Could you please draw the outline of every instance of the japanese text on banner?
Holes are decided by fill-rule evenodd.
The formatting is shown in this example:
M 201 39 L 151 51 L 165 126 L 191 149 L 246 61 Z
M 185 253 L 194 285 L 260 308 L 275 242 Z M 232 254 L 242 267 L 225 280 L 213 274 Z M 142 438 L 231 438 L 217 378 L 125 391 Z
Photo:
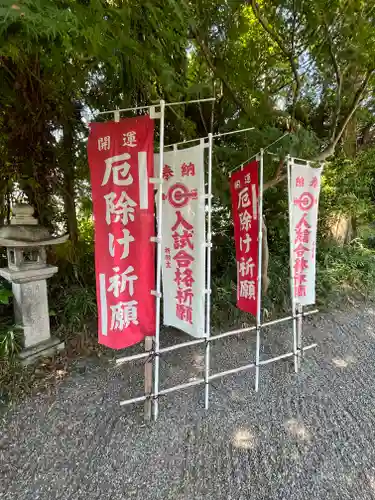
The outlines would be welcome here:
M 154 287 L 154 249 L 150 239 L 154 234 L 154 215 L 153 190 L 149 180 L 153 173 L 153 122 L 147 115 L 118 122 L 91 123 L 88 144 L 88 153 L 91 178 L 95 227 L 95 253 L 99 330 L 99 342 L 115 349 L 123 348 L 139 342 L 147 335 L 152 335 L 155 321 L 155 304 L 151 291 Z
M 162 267 L 163 277 L 164 323 L 178 328 L 195 337 L 202 337 L 204 333 L 205 245 L 204 167 L 204 145 L 186 149 L 164 153 L 163 182 L 163 223 L 162 240 L 163 262 Z M 159 158 L 157 154 L 154 163 L 158 165 Z
M 293 165 L 291 169 L 291 200 L 290 215 L 292 218 L 292 234 L 290 235 L 292 251 L 292 265 L 293 293 L 295 301 L 302 305 L 315 304 L 316 256 L 316 241 L 318 208 L 322 168 L 317 169 L 304 165 Z
M 230 184 L 232 200 L 232 209 L 236 250 L 237 272 L 237 307 L 244 311 L 251 313 L 255 316 L 257 311 L 258 289 L 257 285 L 258 279 L 258 243 L 259 237 L 258 190 L 258 162 L 255 161 L 246 165 L 231 176 Z

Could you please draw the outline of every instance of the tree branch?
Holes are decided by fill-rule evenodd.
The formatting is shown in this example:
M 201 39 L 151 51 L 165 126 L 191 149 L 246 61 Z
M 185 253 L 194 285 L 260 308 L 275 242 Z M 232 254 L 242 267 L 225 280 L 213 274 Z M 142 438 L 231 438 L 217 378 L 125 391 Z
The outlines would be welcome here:
M 232 99 L 239 108 L 247 115 L 249 114 L 248 111 L 242 102 L 238 97 L 233 89 L 230 84 L 224 73 L 220 70 L 217 67 L 213 62 L 210 50 L 204 41 L 200 36 L 197 29 L 191 25 L 191 27 L 194 37 L 200 48 L 205 58 L 207 63 L 214 75 L 220 79 L 231 96 Z
M 289 61 L 294 78 L 295 86 L 294 84 L 291 116 L 294 118 L 296 106 L 301 88 L 301 84 L 300 77 L 294 54 L 294 31 L 292 35 L 293 37 L 293 47 L 290 52 L 284 44 L 282 39 L 275 30 L 273 30 L 266 17 L 262 14 L 256 1 L 254 0 L 246 0 L 246 2 L 251 4 L 252 9 L 255 16 L 264 29 L 276 43 L 283 54 Z
M 336 133 L 339 119 L 341 108 L 341 95 L 343 79 L 342 71 L 341 73 L 333 48 L 333 41 L 329 29 L 328 23 L 324 14 L 323 15 L 323 23 L 325 28 L 326 36 L 326 40 L 328 44 L 328 49 L 335 73 L 336 79 L 337 90 L 336 91 L 336 102 L 335 109 L 333 117 L 330 141 L 334 140 Z
M 341 138 L 349 122 L 357 109 L 359 104 L 368 85 L 370 79 L 374 72 L 374 69 L 369 69 L 366 73 L 365 77 L 357 91 L 354 96 L 353 100 L 344 120 L 343 121 L 336 135 L 330 142 L 326 148 L 318 155 L 316 161 L 323 161 L 333 154 L 337 145 Z

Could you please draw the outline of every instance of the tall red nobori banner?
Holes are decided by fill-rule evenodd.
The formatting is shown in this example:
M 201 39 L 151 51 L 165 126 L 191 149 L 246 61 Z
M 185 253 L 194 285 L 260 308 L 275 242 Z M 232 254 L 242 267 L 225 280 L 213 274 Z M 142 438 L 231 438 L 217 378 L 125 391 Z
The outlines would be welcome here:
M 115 349 L 125 348 L 143 340 L 145 336 L 154 334 L 155 316 L 155 299 L 151 293 L 155 286 L 154 245 L 149 239 L 155 234 L 153 188 L 149 181 L 153 174 L 153 142 L 154 124 L 148 115 L 123 120 L 119 122 L 95 123 L 90 124 L 90 133 L 88 141 L 88 155 L 91 177 L 95 231 L 95 260 L 98 310 L 99 343 Z
M 232 200 L 232 211 L 233 217 L 237 267 L 237 307 L 242 310 L 256 316 L 258 295 L 258 259 L 259 223 L 258 194 L 259 190 L 258 183 L 258 162 L 254 161 L 244 166 L 242 170 L 239 170 L 232 174 L 230 181 L 230 185 Z

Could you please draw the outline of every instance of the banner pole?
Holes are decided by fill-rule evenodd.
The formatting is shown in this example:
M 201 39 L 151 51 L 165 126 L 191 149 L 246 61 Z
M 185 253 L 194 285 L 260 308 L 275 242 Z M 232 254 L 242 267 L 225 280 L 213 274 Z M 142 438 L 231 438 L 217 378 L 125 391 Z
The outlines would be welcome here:
M 162 239 L 162 216 L 163 212 L 162 205 L 162 190 L 164 155 L 164 130 L 165 108 L 165 100 L 160 100 L 160 115 L 159 164 L 159 183 L 157 197 L 157 203 L 159 208 L 158 212 L 157 229 L 157 251 L 156 274 L 156 313 L 155 328 L 154 351 L 154 369 L 153 392 L 153 416 L 155 422 L 158 416 L 159 381 L 159 364 L 160 330 L 161 288 L 162 246 L 161 237 Z
M 294 282 L 293 255 L 293 234 L 292 236 L 293 227 L 292 214 L 293 210 L 292 189 L 291 168 L 292 164 L 290 154 L 287 157 L 287 166 L 288 188 L 288 196 L 289 218 L 289 233 L 290 255 L 290 288 L 292 309 L 293 335 L 293 345 L 294 363 L 294 367 L 295 373 L 298 373 L 297 344 L 297 332 L 296 309 Z
M 205 358 L 205 408 L 207 411 L 209 404 L 209 384 L 210 362 L 210 343 L 208 340 L 210 337 L 210 322 L 211 300 L 211 260 L 212 238 L 212 222 L 211 218 L 212 210 L 212 160 L 213 138 L 213 134 L 209 132 L 208 137 L 208 187 L 207 191 L 208 199 L 207 209 L 208 207 L 207 222 L 207 235 L 206 239 L 207 243 L 206 256 L 206 329 Z
M 259 228 L 258 229 L 258 255 L 257 290 L 257 303 L 256 326 L 256 351 L 255 374 L 255 391 L 258 392 L 259 388 L 259 372 L 260 350 L 261 319 L 261 311 L 262 303 L 261 305 L 262 291 L 262 250 L 263 228 L 263 170 L 264 150 L 260 149 L 260 161 L 259 168 L 260 172 L 259 183 L 258 215 Z
M 151 353 L 153 348 L 153 336 L 146 336 L 144 344 L 145 352 L 149 354 L 145 361 L 144 374 L 144 394 L 146 398 L 144 404 L 144 421 L 151 421 L 152 407 L 151 399 L 152 391 L 152 372 L 153 368 L 152 359 Z
M 302 334 L 303 336 L 303 307 L 300 303 L 297 306 L 298 317 L 297 328 L 297 343 L 298 351 L 297 349 L 298 359 L 298 368 L 300 368 L 303 355 L 302 342 L 303 344 Z

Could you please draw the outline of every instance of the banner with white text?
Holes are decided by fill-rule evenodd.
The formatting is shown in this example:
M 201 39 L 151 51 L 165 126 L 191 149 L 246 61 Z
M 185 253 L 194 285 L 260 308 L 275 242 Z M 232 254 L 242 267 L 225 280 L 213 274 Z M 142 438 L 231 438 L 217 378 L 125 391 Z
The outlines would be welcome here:
M 204 144 L 182 150 L 164 152 L 163 183 L 162 262 L 163 306 L 164 324 L 173 326 L 195 337 L 204 337 L 205 273 L 205 214 L 204 181 Z M 159 171 L 159 155 L 155 155 L 155 170 Z
M 98 327 L 99 343 L 115 349 L 125 348 L 143 340 L 145 336 L 154 335 L 155 323 L 155 299 L 151 292 L 155 286 L 154 244 L 149 240 L 155 234 L 153 188 L 148 179 L 153 176 L 153 146 L 154 124 L 148 115 L 123 120 L 119 122 L 91 123 L 88 141 L 88 156 L 91 178 L 95 232 L 95 260 L 98 310 Z
M 289 208 L 289 217 L 291 217 L 291 223 L 292 235 L 290 233 L 292 253 L 292 279 L 294 299 L 298 304 L 305 305 L 315 304 L 316 261 L 316 242 L 319 198 L 321 182 L 321 178 L 322 168 L 313 168 L 308 165 L 301 165 L 293 163 L 291 164 L 290 183 L 291 194 L 290 198 L 291 204 Z
M 232 174 L 230 180 L 230 186 L 232 201 L 232 214 L 233 218 L 237 268 L 237 307 L 242 310 L 256 316 L 257 312 L 258 290 L 258 253 L 259 231 L 258 182 L 258 171 L 259 165 L 256 160 L 244 166 Z

